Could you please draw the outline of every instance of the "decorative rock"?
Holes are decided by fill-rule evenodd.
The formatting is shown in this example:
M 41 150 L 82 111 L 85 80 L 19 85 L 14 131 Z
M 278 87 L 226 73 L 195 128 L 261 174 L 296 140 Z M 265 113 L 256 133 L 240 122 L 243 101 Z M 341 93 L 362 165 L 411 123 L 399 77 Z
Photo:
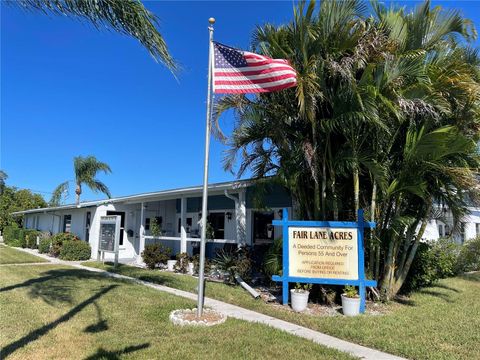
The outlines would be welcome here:
M 202 318 L 198 319 L 196 317 L 197 308 L 191 309 L 185 309 L 175 310 L 171 312 L 169 318 L 172 323 L 176 325 L 183 326 L 211 326 L 221 324 L 225 322 L 227 318 L 226 315 L 223 314 L 211 309 L 204 309 L 203 313 Z

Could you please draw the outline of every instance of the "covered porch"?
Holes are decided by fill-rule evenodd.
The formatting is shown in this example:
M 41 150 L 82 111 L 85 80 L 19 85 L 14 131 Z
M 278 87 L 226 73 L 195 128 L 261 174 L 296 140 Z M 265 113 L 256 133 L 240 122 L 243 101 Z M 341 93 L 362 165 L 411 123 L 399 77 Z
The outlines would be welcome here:
M 125 251 L 120 253 L 120 257 L 135 257 L 138 263 L 142 262 L 141 254 L 147 244 L 160 243 L 171 249 L 173 255 L 185 252 L 192 256 L 199 252 L 200 237 L 201 231 L 200 226 L 202 201 L 201 192 L 188 194 L 159 196 L 126 201 L 121 204 L 115 204 L 115 210 L 121 210 L 118 214 L 126 217 L 123 227 L 123 235 L 130 243 L 132 252 Z M 246 230 L 246 192 L 244 188 L 235 190 L 209 191 L 207 220 L 213 229 L 214 239 L 207 239 L 206 251 L 207 257 L 213 257 L 216 251 L 230 244 L 242 245 L 247 243 Z M 160 227 L 160 234 L 153 234 L 152 226 L 154 222 Z M 107 214 L 113 215 L 116 211 L 107 210 Z

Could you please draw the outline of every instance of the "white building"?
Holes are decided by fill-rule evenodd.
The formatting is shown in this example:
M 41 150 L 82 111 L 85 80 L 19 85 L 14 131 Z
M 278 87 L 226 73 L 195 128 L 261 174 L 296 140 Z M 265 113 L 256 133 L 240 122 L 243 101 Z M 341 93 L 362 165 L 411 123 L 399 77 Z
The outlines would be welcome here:
M 146 244 L 160 242 L 171 248 L 174 254 L 187 251 L 191 256 L 197 252 L 200 239 L 199 221 L 201 217 L 202 197 L 202 186 L 197 186 L 114 198 L 106 200 L 83 202 L 78 205 L 68 205 L 56 207 L 34 209 L 13 213 L 17 215 L 24 214 L 24 227 L 53 233 L 70 232 L 82 239 L 89 242 L 92 248 L 92 258 L 97 258 L 100 226 L 100 217 L 108 215 L 121 215 L 120 249 L 119 254 L 120 259 L 141 261 L 141 254 Z M 244 244 L 253 246 L 261 254 L 275 238 L 281 236 L 281 229 L 274 229 L 271 224 L 273 219 L 280 219 L 284 207 L 291 209 L 292 203 L 287 190 L 277 185 L 269 185 L 264 188 L 262 195 L 263 202 L 259 209 L 254 197 L 258 190 L 257 185 L 245 180 L 213 184 L 209 185 L 208 220 L 215 230 L 215 239 L 207 243 L 206 252 L 208 256 L 213 257 L 216 249 L 228 246 Z M 157 237 L 150 236 L 150 224 L 154 217 L 161 226 L 162 235 Z M 107 254 L 106 258 L 113 257 L 113 254 Z
M 191 187 L 127 196 L 97 201 L 83 202 L 78 205 L 70 205 L 21 211 L 13 214 L 24 215 L 24 227 L 53 233 L 71 232 L 83 240 L 89 242 L 92 248 L 92 258 L 97 259 L 101 216 L 109 215 L 121 215 L 120 249 L 119 258 L 128 261 L 141 261 L 141 254 L 146 244 L 160 242 L 172 249 L 173 253 L 187 252 L 191 255 L 197 253 L 200 239 L 199 221 L 201 217 L 202 195 L 202 186 Z M 271 226 L 272 220 L 281 218 L 283 208 L 287 207 L 292 212 L 292 200 L 287 190 L 277 185 L 271 184 L 263 187 L 261 204 L 256 203 L 255 196 L 258 192 L 258 186 L 248 180 L 213 184 L 209 185 L 208 220 L 215 230 L 215 239 L 207 243 L 207 256 L 213 257 L 216 249 L 228 246 L 246 244 L 254 247 L 255 253 L 261 256 L 275 238 L 281 237 L 281 229 Z M 453 220 L 448 212 L 438 210 L 439 214 L 429 221 L 423 237 L 427 241 L 451 235 L 459 244 L 480 234 L 480 208 L 469 208 L 470 214 L 464 218 L 459 230 L 453 231 Z M 162 228 L 162 235 L 158 237 L 151 236 L 150 223 L 155 217 Z
M 467 207 L 468 213 L 462 219 L 455 229 L 452 214 L 447 210 L 439 207 L 434 217 L 429 222 L 425 230 L 423 237 L 426 240 L 436 240 L 442 237 L 452 237 L 457 244 L 462 244 L 467 240 L 480 236 L 480 209 L 477 207 Z

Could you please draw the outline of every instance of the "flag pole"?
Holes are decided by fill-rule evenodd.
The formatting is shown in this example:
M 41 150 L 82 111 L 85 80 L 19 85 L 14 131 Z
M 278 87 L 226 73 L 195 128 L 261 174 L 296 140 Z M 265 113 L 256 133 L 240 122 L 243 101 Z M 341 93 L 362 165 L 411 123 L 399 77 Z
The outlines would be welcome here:
M 208 68 L 208 84 L 207 97 L 206 120 L 205 145 L 204 164 L 203 192 L 202 205 L 201 232 L 200 250 L 199 269 L 198 293 L 197 308 L 197 317 L 201 317 L 203 313 L 204 295 L 204 279 L 205 257 L 206 234 L 207 222 L 208 181 L 209 150 L 210 142 L 212 93 L 211 88 L 212 82 L 213 47 L 213 33 L 214 29 L 212 25 L 216 22 L 214 18 L 209 18 L 209 45 Z

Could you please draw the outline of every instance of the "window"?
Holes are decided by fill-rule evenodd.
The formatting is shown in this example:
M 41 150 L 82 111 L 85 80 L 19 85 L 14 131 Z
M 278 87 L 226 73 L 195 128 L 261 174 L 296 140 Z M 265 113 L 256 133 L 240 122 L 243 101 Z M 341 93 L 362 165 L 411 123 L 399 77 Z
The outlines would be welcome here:
M 192 218 L 186 218 L 186 233 L 190 233 L 192 224 Z M 179 216 L 178 221 L 178 228 L 177 226 L 178 233 L 181 233 L 181 219 Z
M 207 220 L 211 225 L 214 231 L 214 238 L 217 239 L 224 239 L 225 233 L 225 213 L 221 212 L 222 213 L 211 213 L 207 216 Z
M 71 215 L 64 215 L 63 222 L 63 232 L 68 233 L 72 232 L 71 231 Z
M 145 221 L 145 230 L 150 230 L 150 218 L 146 218 Z
M 438 231 L 439 237 L 445 237 L 445 226 L 443 224 L 439 224 L 438 227 Z
M 91 213 L 90 211 L 86 213 L 85 233 L 85 239 L 88 243 L 89 241 L 89 234 L 91 222 Z
M 253 239 L 254 245 L 260 245 L 265 246 L 271 244 L 273 240 L 274 236 L 274 230 L 272 224 L 274 217 L 274 212 L 265 212 L 255 211 L 253 215 Z

